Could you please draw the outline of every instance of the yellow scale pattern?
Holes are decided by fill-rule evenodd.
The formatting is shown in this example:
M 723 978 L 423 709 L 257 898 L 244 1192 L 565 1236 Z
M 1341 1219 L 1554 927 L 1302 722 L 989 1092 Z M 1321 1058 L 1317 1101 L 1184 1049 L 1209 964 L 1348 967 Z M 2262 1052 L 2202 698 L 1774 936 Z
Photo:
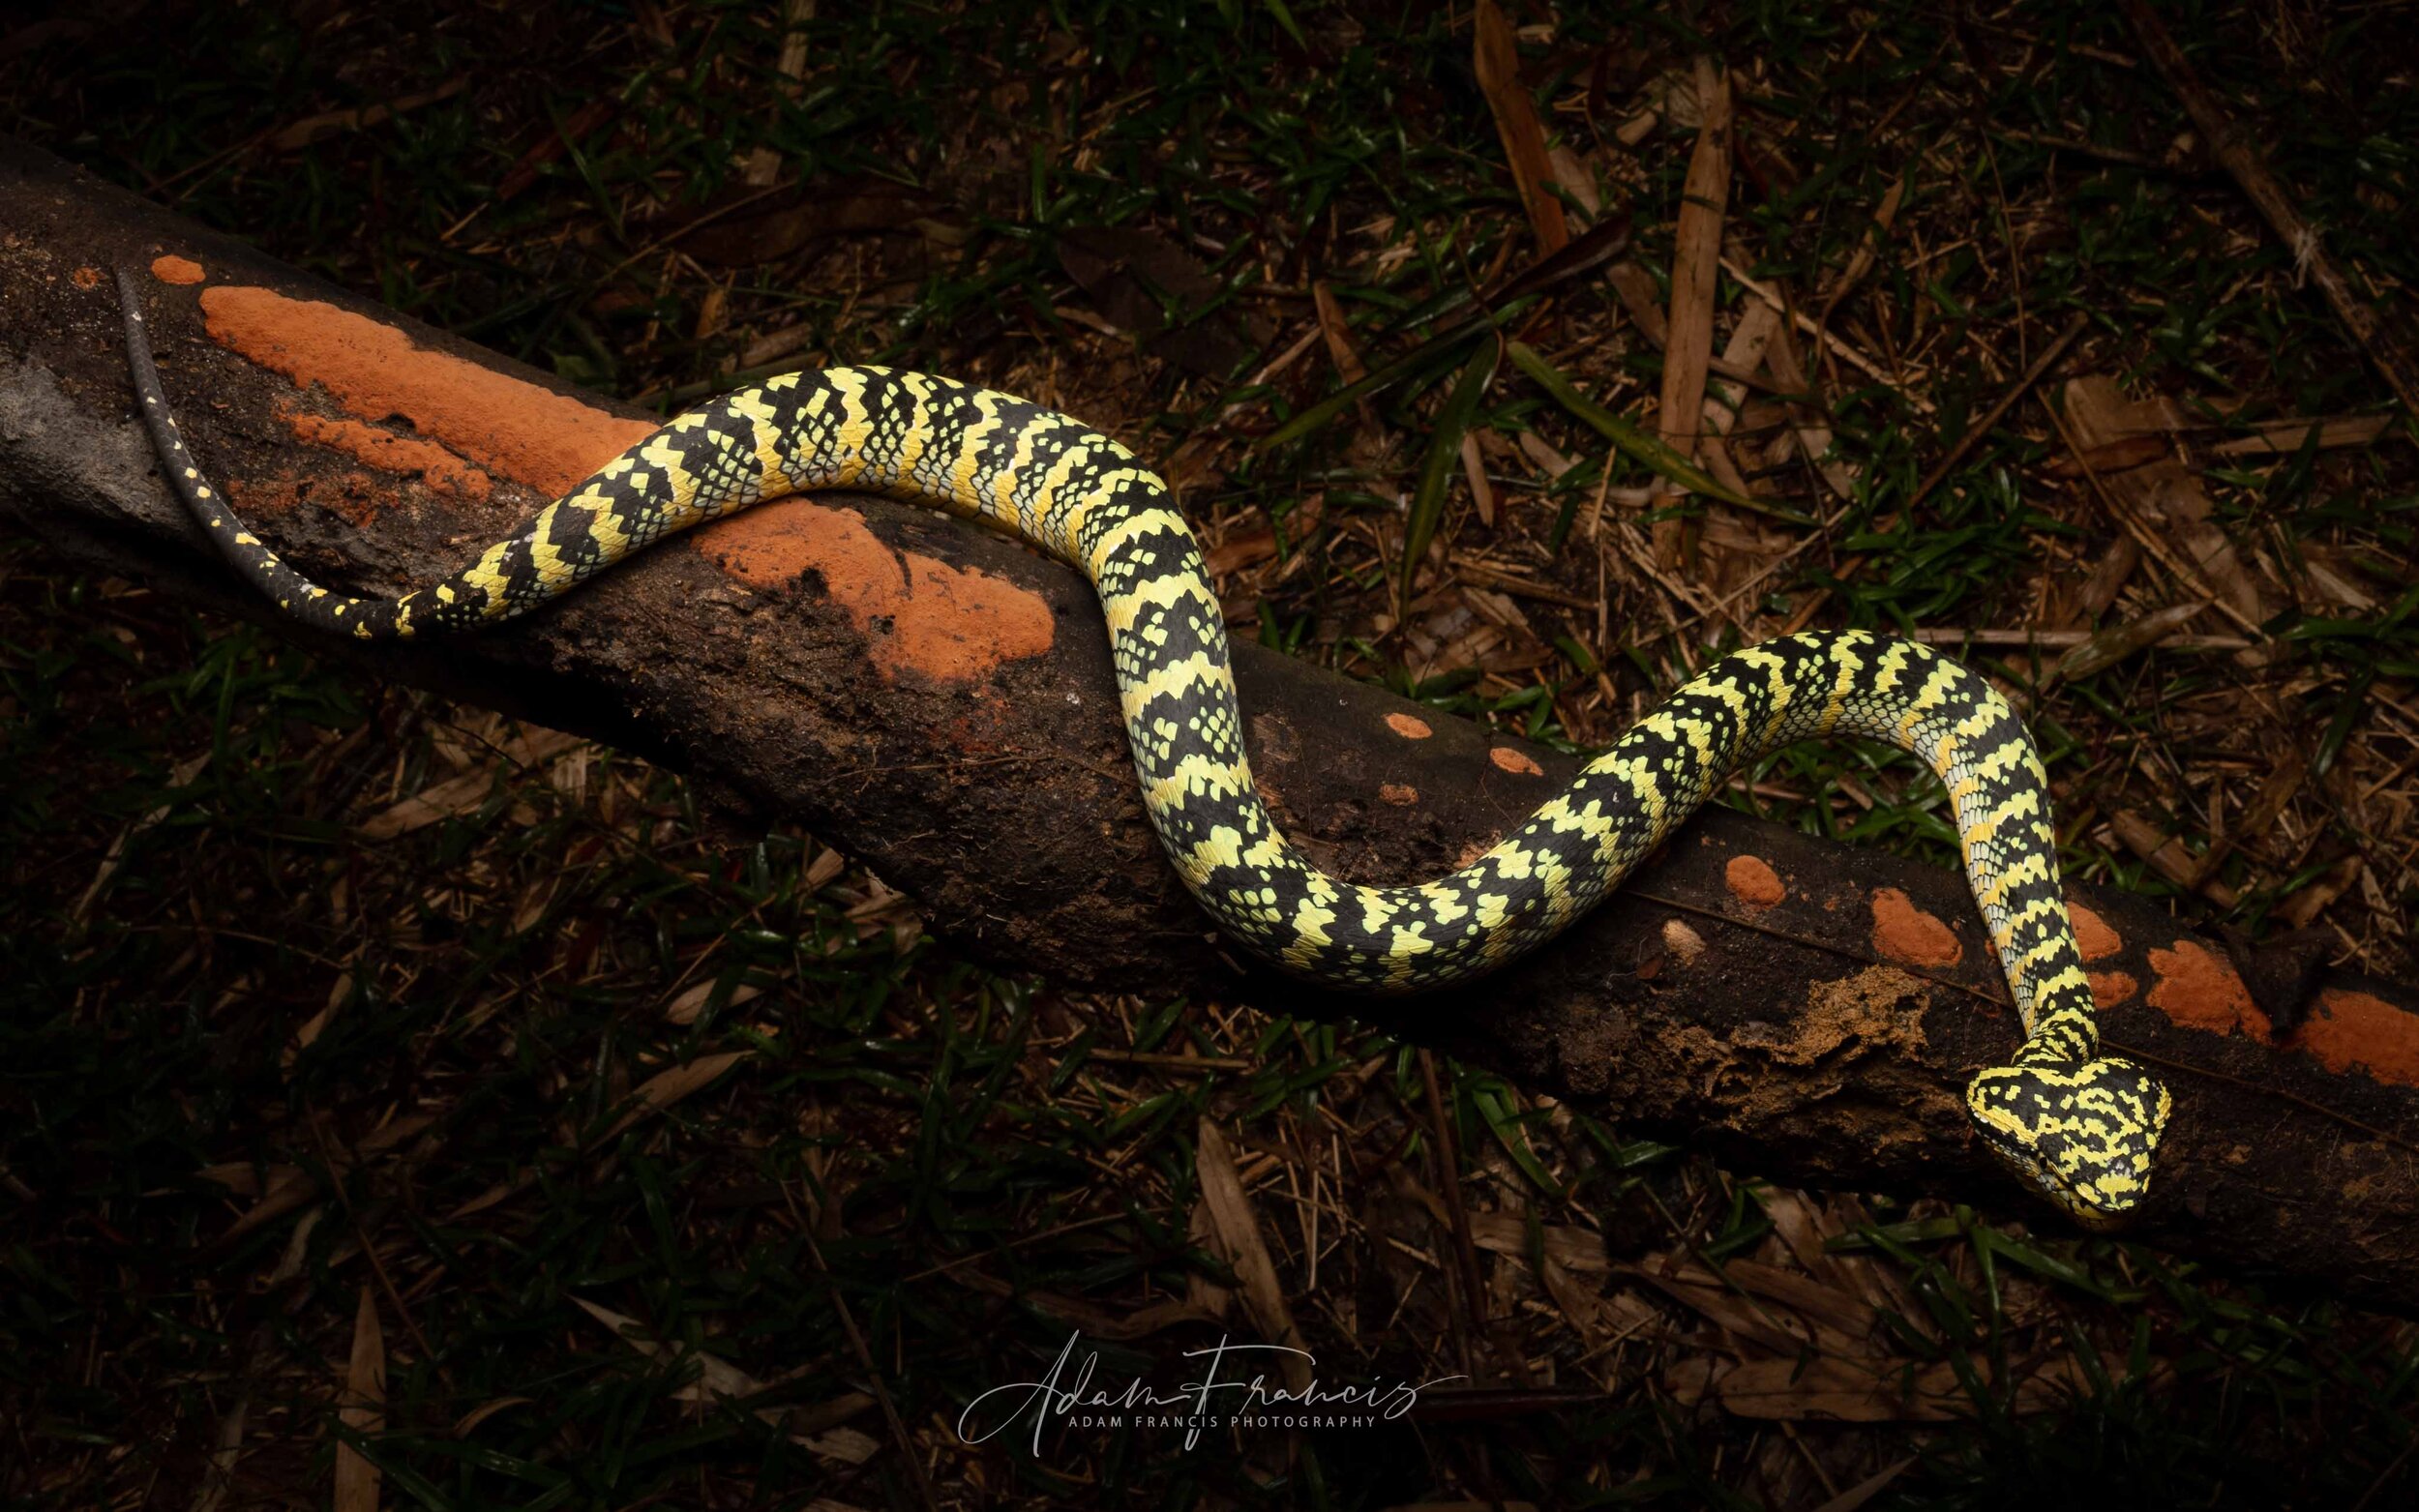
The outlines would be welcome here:
M 1969 1082 L 1967 1108 L 1986 1143 L 2022 1179 L 2081 1223 L 2113 1225 L 2139 1206 L 2171 1102 L 2165 1089 L 2132 1062 L 2099 1055 L 2093 1002 L 2060 891 L 2044 771 L 2020 721 L 1991 687 L 1958 665 L 1914 643 L 1859 632 L 1797 635 L 1739 651 L 1677 691 L 1486 854 L 1450 875 L 1416 884 L 1365 887 L 1322 875 L 1279 834 L 1252 786 L 1221 614 L 1195 541 L 1160 481 L 1119 443 L 1051 410 L 941 377 L 861 367 L 780 375 L 669 422 L 446 581 L 387 601 L 335 595 L 298 576 L 217 502 L 184 448 L 150 355 L 132 277 L 119 274 L 136 391 L 170 482 L 226 557 L 303 624 L 366 637 L 466 631 L 523 614 L 663 538 L 741 507 L 805 489 L 848 487 L 933 504 L 1013 534 L 1087 574 L 1101 602 L 1145 808 L 1183 882 L 1230 934 L 1268 960 L 1308 980 L 1361 992 L 1407 992 L 1466 982 L 1545 942 L 1603 896 L 1738 766 L 1797 739 L 1847 733 L 1893 742 L 1926 759 L 1947 784 L 1972 886 L 2027 1032 L 2020 1052 Z

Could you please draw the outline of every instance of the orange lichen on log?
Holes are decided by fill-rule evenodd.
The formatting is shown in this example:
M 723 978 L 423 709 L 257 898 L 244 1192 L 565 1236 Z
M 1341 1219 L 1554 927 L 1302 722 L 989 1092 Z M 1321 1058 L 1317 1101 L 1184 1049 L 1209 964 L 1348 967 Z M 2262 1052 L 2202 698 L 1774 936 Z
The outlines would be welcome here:
M 2122 939 L 2099 914 L 2085 905 L 2069 902 L 2069 912 L 2082 959 L 2087 962 L 2102 959 L 2122 950 Z
M 2132 974 L 2122 971 L 2089 972 L 2088 981 L 2097 1008 L 2104 1009 L 2129 1001 L 2139 990 L 2139 984 Z
M 1389 729 L 1402 738 L 1418 740 L 1429 738 L 1433 732 L 1428 724 L 1414 716 L 1398 712 L 1386 715 L 1385 722 Z
M 2255 1004 L 2242 979 L 2227 961 L 2197 941 L 2179 938 L 2171 949 L 2152 949 L 2148 954 L 2149 964 L 2157 978 L 2146 999 L 2179 1024 L 2224 1035 L 2239 1030 L 2263 1043 L 2274 1043 L 2271 1023 Z
M 1045 654 L 1054 641 L 1054 618 L 1042 597 L 992 575 L 896 550 L 880 540 L 857 513 L 795 498 L 767 504 L 702 529 L 693 537 L 696 548 L 730 576 L 756 588 L 782 588 L 811 570 L 821 576 L 826 592 L 868 638 L 870 657 L 886 677 L 907 669 L 939 681 L 971 682 L 1003 662 Z
M 1524 754 L 1509 748 L 1493 748 L 1490 752 L 1490 759 L 1497 768 L 1510 774 L 1525 776 L 1542 776 L 1542 769 L 1536 761 Z
M 2292 1047 L 2309 1052 L 2335 1074 L 2360 1068 L 2377 1081 L 2419 1086 L 2419 1017 L 2367 993 L 2334 989 L 2323 992 L 2310 1018 L 2300 1026 L 2290 1041 Z
M 449 354 L 419 346 L 400 330 L 323 302 L 298 300 L 265 288 L 230 285 L 207 289 L 199 296 L 206 328 L 217 342 L 306 387 L 316 383 L 342 410 L 361 421 L 404 420 L 417 440 L 335 418 L 296 431 L 390 470 L 418 471 L 434 486 L 478 498 L 496 474 L 553 498 L 655 430 Z M 790 581 L 811 569 L 868 637 L 870 656 L 887 676 L 908 668 L 938 680 L 970 680 L 1004 661 L 1042 654 L 1054 641 L 1054 619 L 1041 598 L 999 578 L 882 546 L 854 513 L 800 503 L 766 506 L 730 519 L 693 544 L 732 577 L 757 586 Z
M 1732 895 L 1751 907 L 1766 908 L 1777 905 L 1786 898 L 1786 889 L 1777 875 L 1768 863 L 1753 855 L 1739 855 L 1730 859 L 1725 868 L 1725 881 Z
M 1908 964 L 1942 967 L 1956 964 L 1961 958 L 1963 947 L 1946 922 L 1917 907 L 1907 893 L 1894 888 L 1883 888 L 1874 893 L 1871 904 L 1873 922 L 1872 944 L 1881 955 Z
M 189 258 L 174 254 L 164 254 L 154 259 L 150 265 L 150 271 L 155 279 L 169 284 L 183 286 L 200 283 L 206 276 L 202 266 Z
M 224 481 L 227 495 L 243 518 L 254 519 L 272 518 L 289 512 L 307 500 L 358 527 L 367 526 L 380 511 L 386 493 L 371 475 L 356 468 L 331 478 L 323 472 L 307 479 L 292 471 L 284 472 L 267 479 L 231 477 Z
M 397 435 L 355 420 L 292 412 L 284 414 L 290 430 L 301 440 L 346 453 L 364 462 L 392 474 L 418 474 L 428 486 L 443 493 L 482 503 L 493 494 L 493 482 L 486 473 L 443 447 L 428 441 Z
M 327 303 L 299 300 L 260 287 L 224 285 L 204 290 L 199 299 L 207 331 L 218 343 L 291 379 L 299 389 L 316 382 L 342 410 L 366 422 L 403 416 L 420 436 L 552 497 L 567 492 L 587 474 L 653 430 L 647 422 L 621 419 L 578 400 L 487 369 L 472 361 L 418 346 L 402 331 Z

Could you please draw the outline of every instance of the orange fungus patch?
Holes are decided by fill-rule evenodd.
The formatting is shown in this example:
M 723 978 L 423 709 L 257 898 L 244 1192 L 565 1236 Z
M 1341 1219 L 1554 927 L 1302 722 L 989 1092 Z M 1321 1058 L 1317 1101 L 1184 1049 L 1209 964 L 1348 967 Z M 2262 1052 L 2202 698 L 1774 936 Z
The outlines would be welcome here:
M 857 513 L 792 498 L 760 507 L 700 530 L 692 539 L 696 548 L 734 579 L 758 588 L 783 587 L 810 570 L 819 574 L 828 593 L 869 640 L 869 656 L 887 677 L 905 668 L 940 681 L 972 681 L 1003 662 L 1046 653 L 1054 641 L 1054 619 L 1040 596 L 978 570 L 956 568 L 927 557 L 894 550 L 876 537 Z
M 382 430 L 355 420 L 288 412 L 284 417 L 291 431 L 302 440 L 346 453 L 385 472 L 420 475 L 430 487 L 442 492 L 475 501 L 484 501 L 492 495 L 493 485 L 488 475 L 440 445 Z
M 1509 748 L 1493 748 L 1490 752 L 1490 759 L 1497 768 L 1510 774 L 1526 776 L 1542 776 L 1542 770 L 1537 762 L 1524 754 Z
M 2082 960 L 2088 961 L 2099 960 L 2122 950 L 2122 938 L 2093 910 L 2081 904 L 2069 902 L 2069 911 Z
M 293 472 L 283 472 L 267 479 L 232 477 L 226 480 L 226 493 L 245 519 L 270 518 L 290 511 L 307 500 L 359 527 L 368 525 L 376 516 L 384 495 L 375 480 L 366 472 L 351 470 L 330 479 L 324 472 L 307 480 Z
M 220 344 L 292 379 L 298 388 L 318 383 L 342 410 L 370 423 L 402 417 L 427 441 L 446 447 L 477 465 L 556 497 L 654 429 L 447 354 L 419 347 L 401 331 L 323 302 L 297 300 L 258 286 L 218 286 L 203 291 L 199 300 L 207 330 Z
M 2180 1024 L 2222 1034 L 2242 1030 L 2263 1043 L 2273 1043 L 2272 1026 L 2264 1014 L 2255 1004 L 2245 984 L 2228 962 L 2202 944 L 2189 939 L 2178 939 L 2171 949 L 2152 949 L 2148 954 L 2149 964 L 2158 977 L 2146 1000 Z
M 2087 978 L 2097 1008 L 2105 1009 L 2130 1000 L 2139 991 L 2137 979 L 2123 971 L 2091 972 Z
M 1725 881 L 1733 896 L 1752 907 L 1764 908 L 1776 905 L 1785 899 L 1786 891 L 1780 879 L 1768 863 L 1753 855 L 1742 855 L 1731 858 L 1725 867 Z
M 303 497 L 301 482 L 294 474 L 286 473 L 264 481 L 258 478 L 229 478 L 225 486 L 225 491 L 241 515 L 248 519 L 257 519 L 281 515 L 296 507 Z
M 1414 716 L 1398 712 L 1387 715 L 1385 721 L 1389 729 L 1402 738 L 1417 740 L 1429 738 L 1432 733 L 1431 727 L 1424 722 Z
M 1419 801 L 1419 795 L 1415 786 L 1385 782 L 1380 788 L 1380 797 L 1383 802 L 1394 806 L 1413 806 Z
M 1882 888 L 1872 896 L 1873 946 L 1882 956 L 1910 964 L 1925 966 L 1950 966 L 1961 958 L 1962 946 L 1947 923 L 1916 906 L 1906 892 L 1893 888 Z
M 2331 1071 L 2340 1073 L 2358 1068 L 2378 1081 L 2419 1086 L 2419 1018 L 2368 993 L 2340 990 L 2323 991 L 2313 1013 L 2294 1035 L 2293 1046 L 2314 1055 Z
M 165 283 L 182 286 L 199 283 L 205 277 L 204 269 L 196 262 L 179 255 L 165 254 L 154 259 L 149 268 L 154 278 Z

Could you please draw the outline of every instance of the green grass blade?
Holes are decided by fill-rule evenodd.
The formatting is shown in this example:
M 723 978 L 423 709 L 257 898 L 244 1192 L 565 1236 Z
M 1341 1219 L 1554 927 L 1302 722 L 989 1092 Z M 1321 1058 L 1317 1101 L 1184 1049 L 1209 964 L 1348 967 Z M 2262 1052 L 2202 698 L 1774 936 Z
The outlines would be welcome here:
M 1256 450 L 1266 452 L 1308 434 L 1361 399 L 1443 366 L 1470 339 L 1492 326 L 1500 326 L 1526 311 L 1535 302 L 1533 296 L 1508 303 L 1489 313 L 1459 322 L 1428 339 L 1413 351 L 1301 412 L 1258 443 Z
M 2370 690 L 2378 670 L 2373 662 L 2361 666 L 2352 673 L 2314 754 L 2311 770 L 2313 776 L 2322 777 L 2331 769 L 2364 713 Z
M 1282 0 L 1263 0 L 1264 7 L 1299 47 L 1308 51 L 1309 45 L 1290 10 Z
M 1510 1094 L 1506 1087 L 1488 1078 L 1471 1087 L 1472 1102 L 1511 1160 L 1540 1192 L 1559 1199 L 1564 1196 L 1563 1186 L 1546 1170 L 1528 1141 L 1520 1116 L 1512 1105 Z
M 1542 259 L 1480 299 L 1492 308 L 1459 319 L 1432 335 L 1411 352 L 1307 409 L 1260 441 L 1257 450 L 1268 451 L 1311 433 L 1354 402 L 1438 366 L 1482 326 L 1501 327 L 1563 282 L 1595 270 L 1626 251 L 1631 235 L 1627 217 L 1603 222 L 1561 251 Z M 1412 325 L 1444 313 L 1474 297 L 1455 290 L 1395 320 L 1395 326 Z
M 1800 524 L 1815 523 L 1807 517 L 1775 504 L 1742 495 L 1715 480 L 1670 447 L 1585 398 L 1567 378 L 1523 342 L 1508 343 L 1509 358 L 1570 413 L 1605 436 L 1620 451 L 1652 471 L 1684 488 L 1754 512 Z
M 1596 271 L 1629 250 L 1631 223 L 1625 215 L 1600 222 L 1557 252 L 1543 257 L 1492 288 L 1478 291 L 1465 284 L 1452 285 L 1387 321 L 1387 333 L 1419 327 L 1475 302 L 1485 308 L 1505 307 L 1527 297 L 1548 293 L 1561 284 Z
M 1476 325 L 1457 327 L 1423 343 L 1412 353 L 1369 374 L 1299 413 L 1262 440 L 1257 447 L 1261 452 L 1271 450 L 1314 431 L 1359 400 L 1443 364 L 1459 345 L 1477 333 Z
M 1478 341 L 1440 412 L 1411 506 L 1402 560 L 1399 602 L 1407 607 L 1412 597 L 1414 578 L 1441 521 L 1447 490 L 1465 435 L 1479 400 L 1495 373 L 1504 343 L 1491 338 Z

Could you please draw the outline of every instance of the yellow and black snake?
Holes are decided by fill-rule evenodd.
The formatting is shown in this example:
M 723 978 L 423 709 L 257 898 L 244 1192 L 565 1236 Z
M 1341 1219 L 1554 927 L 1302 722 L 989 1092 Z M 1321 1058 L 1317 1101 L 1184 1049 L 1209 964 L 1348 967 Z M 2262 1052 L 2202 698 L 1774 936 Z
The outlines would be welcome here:
M 763 500 L 807 489 L 850 488 L 936 505 L 1005 530 L 1087 574 L 1104 607 L 1126 728 L 1149 816 L 1188 889 L 1230 934 L 1269 961 L 1311 982 L 1380 993 L 1461 983 L 1544 943 L 1596 903 L 1741 764 L 1807 736 L 1864 735 L 1914 752 L 1946 782 L 1971 882 L 2028 1033 L 2013 1063 L 1983 1069 L 1967 1087 L 1968 1110 L 1987 1145 L 2024 1180 L 2076 1219 L 2098 1228 L 2120 1221 L 2140 1202 L 2171 1101 L 2165 1089 L 2131 1061 L 2099 1056 L 2094 1004 L 2060 888 L 2045 775 L 2027 731 L 2004 698 L 1972 671 L 1914 642 L 1860 632 L 1796 634 L 1723 658 L 1651 712 L 1519 828 L 1462 870 L 1427 883 L 1366 887 L 1323 875 L 1276 831 L 1248 769 L 1222 615 L 1195 539 L 1161 481 L 1121 445 L 1070 418 L 1011 397 L 923 374 L 864 367 L 782 374 L 668 422 L 451 578 L 393 600 L 349 598 L 306 581 L 246 529 L 205 481 L 179 435 L 149 350 L 134 276 L 119 271 L 128 350 L 144 417 L 172 485 L 228 561 L 303 625 L 370 638 L 461 632 L 522 615 L 663 538 Z

